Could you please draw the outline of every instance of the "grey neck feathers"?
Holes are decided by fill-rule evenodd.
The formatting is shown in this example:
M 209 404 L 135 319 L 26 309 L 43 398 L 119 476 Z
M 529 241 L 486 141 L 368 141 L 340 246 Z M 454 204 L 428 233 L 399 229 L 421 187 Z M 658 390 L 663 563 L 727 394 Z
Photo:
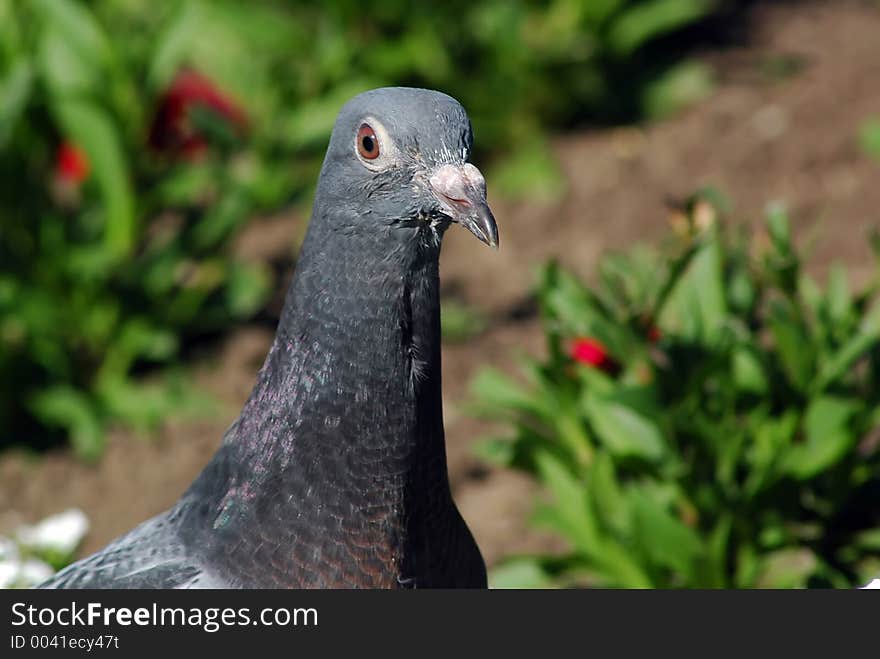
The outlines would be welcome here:
M 403 229 L 390 225 L 376 226 L 373 219 L 315 217 L 301 251 L 302 257 L 289 290 L 276 337 L 250 397 L 226 444 L 234 445 L 241 463 L 249 465 L 251 479 L 279 475 L 288 470 L 307 470 L 318 487 L 364 490 L 363 479 L 404 496 L 414 482 L 437 489 L 448 489 L 443 431 L 440 364 L 439 245 L 427 229 Z M 356 225 L 358 221 L 374 224 L 368 232 Z

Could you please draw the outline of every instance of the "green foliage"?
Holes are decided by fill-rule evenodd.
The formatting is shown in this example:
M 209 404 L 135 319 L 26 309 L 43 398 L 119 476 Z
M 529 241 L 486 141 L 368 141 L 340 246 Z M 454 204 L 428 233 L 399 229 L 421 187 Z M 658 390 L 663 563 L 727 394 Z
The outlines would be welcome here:
M 859 136 L 860 145 L 864 153 L 880 161 L 880 117 L 873 117 L 864 121 L 860 127 Z
M 533 520 L 566 538 L 570 549 L 562 556 L 520 556 L 503 565 L 492 580 L 503 585 L 598 585 L 618 587 L 772 587 L 845 586 L 865 583 L 880 568 L 880 512 L 876 506 L 880 479 L 880 270 L 862 290 L 852 292 L 844 269 L 832 266 L 824 288 L 804 271 L 783 210 L 771 208 L 765 231 L 726 230 L 707 194 L 699 194 L 674 222 L 679 232 L 663 249 L 634 248 L 630 253 L 607 255 L 600 263 L 596 285 L 588 287 L 554 263 L 544 268 L 538 289 L 548 347 L 548 358 L 524 362 L 525 385 L 489 370 L 476 379 L 475 388 L 487 414 L 510 425 L 513 435 L 481 445 L 484 457 L 530 473 L 548 492 Z M 605 361 L 571 347 L 586 336 L 599 340 L 610 356 Z
M 89 521 L 79 509 L 71 509 L 43 519 L 35 525 L 24 525 L 17 528 L 8 536 L 0 535 L 0 589 L 9 588 L 31 588 L 48 578 L 54 572 L 61 569 L 74 561 L 76 552 L 88 530 Z
M 484 313 L 474 307 L 452 298 L 442 300 L 441 327 L 442 337 L 445 341 L 456 342 L 464 342 L 480 334 L 486 327 L 488 321 Z
M 154 112 L 175 70 L 158 70 L 168 63 L 168 36 L 148 49 L 133 33 L 142 26 L 122 23 L 118 32 L 111 32 L 100 19 L 110 19 L 120 3 L 98 3 L 94 14 L 72 0 L 0 4 L 0 87 L 4 88 L 0 139 L 0 445 L 46 436 L 45 427 L 64 432 L 82 456 L 100 454 L 106 422 L 118 419 L 140 427 L 156 422 L 181 402 L 180 388 L 168 379 L 144 385 L 131 377 L 141 364 L 166 364 L 177 358 L 183 339 L 222 328 L 234 319 L 251 315 L 261 306 L 270 284 L 266 268 L 237 262 L 228 254 L 227 243 L 250 213 L 282 204 L 288 192 L 265 173 L 273 164 L 272 144 L 226 144 L 207 136 L 206 152 L 196 159 L 171 156 L 147 148 L 146 139 Z M 167 18 L 168 30 L 181 22 L 180 16 Z M 60 155 L 63 148 L 75 149 L 78 154 Z

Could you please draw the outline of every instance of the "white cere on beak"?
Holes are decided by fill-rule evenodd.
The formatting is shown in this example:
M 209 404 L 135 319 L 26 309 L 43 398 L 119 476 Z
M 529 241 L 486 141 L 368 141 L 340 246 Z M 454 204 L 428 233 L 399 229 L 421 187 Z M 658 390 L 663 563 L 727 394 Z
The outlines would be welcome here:
M 473 164 L 467 163 L 462 166 L 446 164 L 440 167 L 433 173 L 429 180 L 430 184 L 434 190 L 451 200 L 465 203 L 469 203 L 468 189 L 485 190 L 485 180 L 480 171 Z
M 464 176 L 470 183 L 477 190 L 485 193 L 486 187 L 486 183 L 483 175 L 477 167 L 470 163 L 465 163 L 463 167 Z

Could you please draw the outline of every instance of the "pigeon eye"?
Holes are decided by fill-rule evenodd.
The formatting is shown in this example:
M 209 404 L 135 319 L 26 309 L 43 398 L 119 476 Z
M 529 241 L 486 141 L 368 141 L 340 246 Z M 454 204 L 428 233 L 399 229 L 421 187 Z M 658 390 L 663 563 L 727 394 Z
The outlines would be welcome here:
M 369 160 L 373 160 L 380 155 L 380 151 L 378 139 L 374 130 L 367 124 L 362 124 L 359 129 L 357 136 L 357 146 L 358 152 L 362 158 Z

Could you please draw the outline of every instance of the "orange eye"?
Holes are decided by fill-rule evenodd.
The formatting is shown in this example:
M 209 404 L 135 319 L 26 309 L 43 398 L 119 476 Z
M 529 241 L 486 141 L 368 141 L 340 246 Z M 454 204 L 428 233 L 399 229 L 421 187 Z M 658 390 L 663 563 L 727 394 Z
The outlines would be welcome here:
M 357 147 L 359 155 L 368 160 L 372 160 L 378 157 L 380 153 L 379 143 L 375 131 L 367 124 L 362 124 L 359 129 L 357 136 Z

